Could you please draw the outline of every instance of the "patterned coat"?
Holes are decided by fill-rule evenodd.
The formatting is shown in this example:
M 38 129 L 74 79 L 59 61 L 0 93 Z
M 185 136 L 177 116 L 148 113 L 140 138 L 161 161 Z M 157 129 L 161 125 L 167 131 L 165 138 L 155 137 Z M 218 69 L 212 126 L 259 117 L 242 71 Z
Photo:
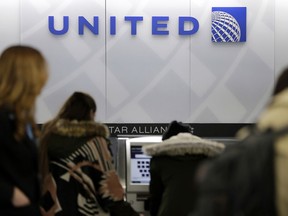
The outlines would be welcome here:
M 109 142 L 107 138 L 109 133 L 107 127 L 93 121 L 85 121 L 81 122 L 75 121 L 59 120 L 51 130 L 51 132 L 43 138 L 42 148 L 46 148 L 48 155 L 49 171 L 48 175 L 44 176 L 43 194 L 41 204 L 42 215 L 53 215 L 60 216 L 65 215 L 70 216 L 115 215 L 119 212 L 119 207 L 126 213 L 122 215 L 139 215 L 128 205 L 123 201 L 124 191 L 121 185 L 112 163 L 112 158 L 108 146 Z

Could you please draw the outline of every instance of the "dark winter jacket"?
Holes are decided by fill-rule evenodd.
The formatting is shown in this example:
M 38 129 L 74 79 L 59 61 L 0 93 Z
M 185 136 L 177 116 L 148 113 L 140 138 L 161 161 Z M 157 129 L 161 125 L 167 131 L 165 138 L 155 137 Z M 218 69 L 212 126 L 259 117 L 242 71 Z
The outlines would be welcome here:
M 277 136 L 271 132 L 253 134 L 241 142 L 229 148 L 218 158 L 208 165 L 206 176 L 200 186 L 200 193 L 197 205 L 196 212 L 192 216 L 229 216 L 233 215 L 254 216 L 276 216 L 275 207 L 274 174 L 274 162 L 273 153 L 274 155 L 273 143 Z
M 287 173 L 288 161 L 288 89 L 275 96 L 267 108 L 261 115 L 255 126 L 241 142 L 228 149 L 218 158 L 210 164 L 206 175 L 200 186 L 200 198 L 193 216 L 229 216 L 233 215 L 254 216 L 284 216 L 288 215 L 288 207 L 287 203 L 288 197 L 288 177 Z
M 106 126 L 92 121 L 84 121 L 80 122 L 76 121 L 58 120 L 53 128 L 51 126 L 49 134 L 44 136 L 42 146 L 47 148 L 49 163 L 49 167 L 51 175 L 46 175 L 44 180 L 44 191 L 41 204 L 43 215 L 76 216 L 115 215 L 138 215 L 128 204 L 123 201 L 124 192 L 112 163 L 112 158 L 108 146 L 108 130 Z
M 5 109 L 1 109 L 0 112 L 0 184 L 0 215 L 7 216 L 13 215 L 18 216 L 24 216 L 28 215 L 30 216 L 39 215 L 39 201 L 40 193 L 38 177 L 38 167 L 36 143 L 32 135 L 27 132 L 25 138 L 18 142 L 14 137 L 14 135 L 16 128 L 16 121 L 14 113 Z M 31 203 L 31 205 L 18 208 L 14 207 L 11 202 L 13 194 L 13 188 L 18 187 L 27 196 Z
M 197 197 L 197 189 L 194 184 L 195 173 L 199 164 L 208 158 L 213 157 L 221 153 L 225 146 L 222 144 L 199 138 L 189 133 L 181 133 L 176 136 L 174 136 L 160 143 L 145 146 L 143 149 L 146 154 L 152 156 L 150 164 L 150 172 L 151 176 L 150 187 L 150 210 L 151 216 L 186 216 L 194 208 L 194 204 Z

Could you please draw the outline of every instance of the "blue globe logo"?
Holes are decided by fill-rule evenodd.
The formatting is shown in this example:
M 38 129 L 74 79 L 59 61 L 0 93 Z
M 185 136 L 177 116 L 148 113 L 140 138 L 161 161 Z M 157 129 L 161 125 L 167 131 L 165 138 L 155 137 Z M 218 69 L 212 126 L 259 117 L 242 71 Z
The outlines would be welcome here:
M 222 11 L 213 11 L 212 14 L 212 41 L 215 42 L 239 42 L 241 37 L 241 31 L 240 26 L 236 19 L 230 14 L 226 12 Z

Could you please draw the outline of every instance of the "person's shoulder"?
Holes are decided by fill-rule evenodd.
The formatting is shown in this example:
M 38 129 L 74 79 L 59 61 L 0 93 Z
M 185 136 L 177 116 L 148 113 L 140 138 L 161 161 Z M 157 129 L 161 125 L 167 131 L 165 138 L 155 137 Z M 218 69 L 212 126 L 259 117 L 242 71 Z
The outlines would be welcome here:
M 58 120 L 50 122 L 44 126 L 44 130 L 48 130 L 47 129 L 53 133 L 63 136 L 76 137 L 81 138 L 85 137 L 87 138 L 98 137 L 109 138 L 109 134 L 108 127 L 104 124 L 89 120 L 89 121 L 68 120 L 66 119 L 58 119 Z
M 240 143 L 240 146 L 245 150 L 245 154 L 249 153 L 250 152 L 254 154 L 260 153 L 259 152 L 259 151 L 272 148 L 275 141 L 281 134 L 281 131 L 268 130 L 262 131 L 257 131 L 256 129 L 256 131 L 246 138 Z
M 109 138 L 110 135 L 109 130 L 107 126 L 108 125 L 102 124 L 104 123 L 95 122 L 95 124 L 94 122 L 92 126 L 95 130 L 95 134 L 96 132 L 95 136 L 99 136 L 105 138 L 105 139 Z

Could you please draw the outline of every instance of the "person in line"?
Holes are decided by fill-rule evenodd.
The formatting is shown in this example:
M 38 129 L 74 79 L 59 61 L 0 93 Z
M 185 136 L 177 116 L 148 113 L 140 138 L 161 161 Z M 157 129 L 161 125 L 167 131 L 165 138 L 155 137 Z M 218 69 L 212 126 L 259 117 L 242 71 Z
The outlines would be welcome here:
M 196 171 L 200 163 L 208 159 L 219 155 L 224 149 L 224 144 L 215 142 L 210 140 L 206 140 L 192 134 L 190 127 L 180 122 L 172 121 L 167 130 L 162 137 L 163 142 L 144 146 L 143 150 L 145 154 L 152 156 L 150 163 L 150 173 L 151 179 L 149 188 L 150 196 L 150 212 L 151 216 L 187 216 L 188 213 L 194 209 L 194 203 L 197 197 L 197 189 L 193 183 Z
M 196 209 L 190 216 L 226 216 L 234 215 L 257 216 L 288 216 L 288 177 L 287 173 L 288 161 L 288 81 L 288 71 L 286 68 L 278 79 L 271 99 L 266 108 L 259 117 L 254 127 L 246 131 L 245 136 L 241 137 L 242 141 L 223 154 L 209 165 L 209 167 L 200 184 L 200 194 Z
M 40 192 L 39 181 L 37 149 L 36 143 L 39 132 L 34 118 L 35 110 L 35 101 L 46 81 L 48 77 L 47 64 L 42 54 L 36 49 L 29 46 L 19 45 L 15 45 L 4 50 L 0 57 L 0 149 L 0 215 L 11 216 L 40 216 L 39 204 Z
M 44 125 L 43 134 L 41 138 L 40 153 L 41 169 L 43 178 L 41 208 L 42 215 L 80 216 L 111 215 L 138 216 L 139 214 L 127 203 L 123 201 L 124 192 L 112 162 L 112 157 L 109 150 L 109 132 L 107 126 L 94 120 L 96 113 L 96 103 L 90 95 L 82 92 L 74 92 L 67 100 L 56 117 L 52 120 Z
M 284 90 L 288 87 L 288 67 L 284 69 L 277 79 L 275 87 L 273 91 L 272 97 L 273 96 L 279 93 Z

